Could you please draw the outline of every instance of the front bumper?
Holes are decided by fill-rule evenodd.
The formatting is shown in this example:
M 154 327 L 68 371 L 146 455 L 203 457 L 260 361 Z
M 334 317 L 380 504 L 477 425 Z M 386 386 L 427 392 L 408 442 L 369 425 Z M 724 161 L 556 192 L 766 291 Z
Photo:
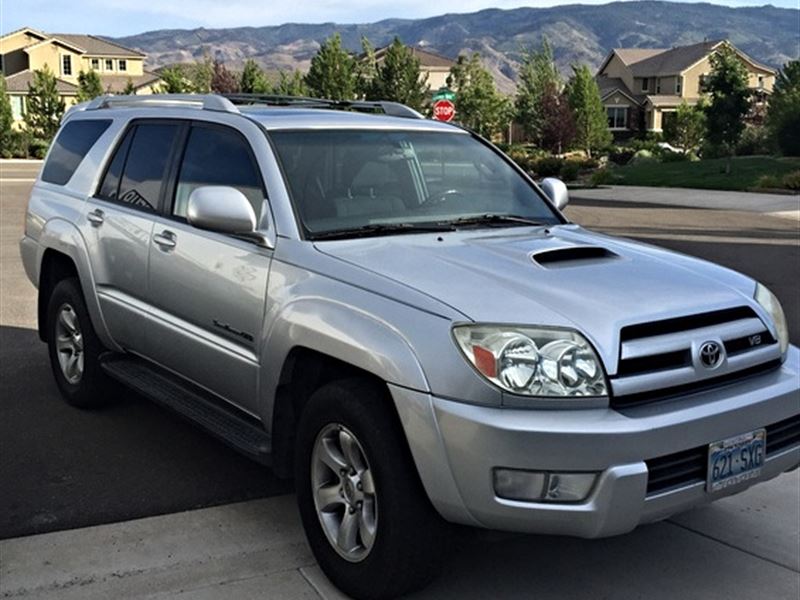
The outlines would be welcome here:
M 777 370 L 734 384 L 620 412 L 610 409 L 572 410 L 523 410 L 483 407 L 448 400 L 391 385 L 391 390 L 424 486 L 436 509 L 449 521 L 494 529 L 585 537 L 604 537 L 625 533 L 644 523 L 659 520 L 697 505 L 742 491 L 755 483 L 768 480 L 800 464 L 800 444 L 794 444 L 768 454 L 760 476 L 712 494 L 706 492 L 704 482 L 694 482 L 658 493 L 647 494 L 648 470 L 646 460 L 705 445 L 800 415 L 800 351 L 791 345 L 785 363 Z M 494 494 L 492 470 L 497 467 L 543 471 L 598 472 L 598 478 L 588 498 L 580 503 L 524 502 L 501 499 Z

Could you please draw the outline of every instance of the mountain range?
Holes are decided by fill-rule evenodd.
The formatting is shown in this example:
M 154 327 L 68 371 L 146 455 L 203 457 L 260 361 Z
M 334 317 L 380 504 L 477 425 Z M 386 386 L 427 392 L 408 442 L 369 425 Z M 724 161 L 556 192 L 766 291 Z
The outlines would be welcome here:
M 564 5 L 547 8 L 489 9 L 469 14 L 449 14 L 423 19 L 390 19 L 368 24 L 287 24 L 276 26 L 178 30 L 157 30 L 115 39 L 118 43 L 141 50 L 148 55 L 148 68 L 195 60 L 208 56 L 222 60 L 230 67 L 239 69 L 246 59 L 252 58 L 268 71 L 291 69 L 306 70 L 320 43 L 336 32 L 340 33 L 345 47 L 353 51 L 360 51 L 362 36 L 366 36 L 376 48 L 388 44 L 396 35 L 404 42 L 450 58 L 456 58 L 460 53 L 478 51 L 502 91 L 513 92 L 519 62 L 525 49 L 538 46 L 544 36 L 550 41 L 558 67 L 566 74 L 571 63 L 582 62 L 596 68 L 610 49 L 617 47 L 645 47 L 666 48 L 708 40 L 725 38 L 754 58 L 777 68 L 800 55 L 800 10 L 767 6 L 737 8 L 701 3 L 695 4 L 642 0 L 595 5 Z

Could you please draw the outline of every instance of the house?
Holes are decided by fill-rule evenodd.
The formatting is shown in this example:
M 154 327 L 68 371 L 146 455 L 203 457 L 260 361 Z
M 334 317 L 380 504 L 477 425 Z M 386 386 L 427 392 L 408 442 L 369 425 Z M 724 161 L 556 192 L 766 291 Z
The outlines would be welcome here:
M 57 89 L 67 105 L 74 104 L 77 98 L 79 73 L 91 70 L 97 72 L 104 88 L 111 93 L 121 93 L 131 81 L 136 94 L 151 94 L 160 83 L 159 76 L 144 70 L 145 54 L 91 35 L 81 34 L 49 34 L 26 27 L 4 35 L 0 39 L 0 69 L 5 77 L 15 121 L 19 121 L 24 113 L 28 86 L 33 80 L 33 72 L 47 66 L 57 79 Z
M 622 48 L 612 50 L 601 64 L 596 77 L 602 99 L 607 111 L 609 127 L 616 135 L 621 137 L 639 130 L 661 131 L 665 122 L 683 101 L 692 106 L 703 96 L 703 80 L 711 71 L 711 57 L 723 44 L 733 48 L 747 69 L 749 85 L 753 90 L 755 103 L 763 103 L 771 92 L 775 81 L 776 71 L 744 54 L 724 39 L 668 49 Z
M 456 64 L 454 61 L 434 53 L 415 47 L 408 46 L 412 55 L 420 60 L 420 71 L 422 79 L 427 75 L 427 83 L 429 90 L 434 91 L 446 86 L 446 81 L 450 73 L 451 68 Z M 389 46 L 375 50 L 375 60 L 378 65 L 382 64 Z

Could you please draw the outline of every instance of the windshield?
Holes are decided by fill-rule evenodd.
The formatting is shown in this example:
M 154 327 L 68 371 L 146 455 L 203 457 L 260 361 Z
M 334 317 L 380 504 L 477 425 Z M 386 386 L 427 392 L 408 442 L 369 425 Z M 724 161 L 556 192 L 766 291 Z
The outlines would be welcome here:
M 473 226 L 516 226 L 560 223 L 561 219 L 529 183 L 495 151 L 465 133 L 371 130 L 305 130 L 270 132 L 288 183 L 290 193 L 308 238 L 332 238 L 337 233 L 370 234 L 412 232 Z

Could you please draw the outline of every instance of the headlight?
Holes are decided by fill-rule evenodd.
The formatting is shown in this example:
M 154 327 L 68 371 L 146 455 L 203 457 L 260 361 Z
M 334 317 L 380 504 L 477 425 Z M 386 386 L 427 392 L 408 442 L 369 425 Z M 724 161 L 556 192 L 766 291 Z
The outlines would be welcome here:
M 776 296 L 767 288 L 761 284 L 757 282 L 754 298 L 767 312 L 770 316 L 776 329 L 778 340 L 780 346 L 781 354 L 785 354 L 788 348 L 789 342 L 789 335 L 787 321 L 781 305 Z
M 591 397 L 608 395 L 608 390 L 603 369 L 599 359 L 588 341 L 578 333 L 570 330 L 507 326 L 464 325 L 453 328 L 454 336 L 463 354 L 484 377 L 504 390 L 515 394 L 546 397 Z

